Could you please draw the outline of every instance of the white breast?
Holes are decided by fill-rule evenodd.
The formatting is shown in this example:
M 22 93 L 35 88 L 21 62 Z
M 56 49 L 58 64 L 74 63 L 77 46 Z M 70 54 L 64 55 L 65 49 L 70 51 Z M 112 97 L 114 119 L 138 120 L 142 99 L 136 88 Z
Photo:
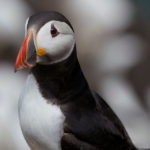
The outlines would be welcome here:
M 47 102 L 42 96 L 38 88 L 37 82 L 33 76 L 34 75 L 29 75 L 28 79 L 27 80 L 26 85 L 24 89 L 20 98 L 19 105 L 19 115 L 21 127 L 24 135 L 28 143 L 32 150 L 61 150 L 60 142 L 61 138 L 63 135 L 63 125 L 65 118 L 59 107 L 60 106 L 52 105 L 51 103 L 47 103 Z

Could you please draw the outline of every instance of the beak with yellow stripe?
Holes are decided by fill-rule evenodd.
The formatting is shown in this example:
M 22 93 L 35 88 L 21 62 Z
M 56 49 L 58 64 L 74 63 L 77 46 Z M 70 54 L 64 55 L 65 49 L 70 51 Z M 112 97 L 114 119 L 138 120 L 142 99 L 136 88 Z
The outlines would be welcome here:
M 23 42 L 18 54 L 16 61 L 15 67 L 15 71 L 17 71 L 21 69 L 35 67 L 37 63 L 38 64 L 47 65 L 51 65 L 62 61 L 68 58 L 72 53 L 74 49 L 75 45 L 75 41 L 73 28 L 69 22 L 65 17 L 60 14 L 56 12 L 42 12 L 34 15 L 33 15 L 27 19 L 25 26 L 25 31 L 26 36 L 24 42 Z
M 36 57 L 38 56 L 42 56 L 46 54 L 45 49 L 41 48 L 38 48 L 37 44 L 36 43 L 36 32 L 34 30 L 30 30 L 27 35 L 20 49 L 16 60 L 15 71 L 15 72 L 22 69 L 27 68 L 33 67 L 36 63 Z

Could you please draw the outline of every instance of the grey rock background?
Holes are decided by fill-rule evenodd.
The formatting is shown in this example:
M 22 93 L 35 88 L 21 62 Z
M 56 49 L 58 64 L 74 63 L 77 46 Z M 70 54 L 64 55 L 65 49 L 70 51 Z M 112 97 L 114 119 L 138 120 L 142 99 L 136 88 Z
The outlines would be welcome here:
M 36 12 L 43 10 L 54 10 L 62 13 L 71 21 L 75 31 L 76 39 L 77 43 L 78 57 L 86 77 L 90 86 L 105 98 L 107 102 L 113 109 L 121 119 L 134 143 L 139 147 L 150 147 L 150 66 L 150 1 L 146 0 L 75 0 L 42 0 L 0 0 L 0 150 L 27 150 L 29 149 L 22 135 L 19 125 L 17 107 L 19 94 L 23 87 L 27 75 L 27 71 L 23 71 L 14 73 L 14 63 L 20 46 L 24 38 L 24 25 L 27 17 Z

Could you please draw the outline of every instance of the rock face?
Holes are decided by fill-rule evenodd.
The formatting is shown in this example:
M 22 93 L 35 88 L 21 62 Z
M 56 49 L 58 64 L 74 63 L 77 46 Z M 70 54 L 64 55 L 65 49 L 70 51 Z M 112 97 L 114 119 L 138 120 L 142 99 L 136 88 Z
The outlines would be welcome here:
M 149 61 L 150 55 L 149 49 L 150 45 L 150 41 L 147 37 L 150 33 L 146 28 L 142 27 L 143 21 L 146 23 L 149 18 L 149 11 L 145 11 L 149 8 L 148 2 L 137 0 L 137 5 L 141 6 L 140 12 L 135 16 L 144 16 L 142 22 L 136 23 L 136 18 L 133 17 L 134 10 L 129 2 L 124 0 L 113 0 L 109 1 L 99 0 L 87 0 L 73 1 L 63 0 L 62 3 L 58 0 L 47 0 L 43 3 L 39 0 L 27 0 L 22 1 L 18 0 L 12 1 L 6 0 L 4 1 L 0 1 L 0 150 L 29 150 L 29 149 L 22 135 L 18 119 L 17 109 L 18 97 L 26 79 L 25 75 L 19 72 L 15 74 L 13 65 L 10 61 L 15 62 L 15 57 L 19 46 L 23 38 L 23 31 L 26 18 L 32 14 L 31 12 L 43 10 L 55 10 L 59 11 L 69 18 L 73 25 L 75 30 L 78 50 L 78 56 L 86 76 L 90 84 L 93 87 L 104 96 L 107 101 L 123 122 L 136 147 L 150 147 L 150 116 L 144 112 L 138 100 L 137 94 L 131 85 L 131 80 L 139 75 L 136 81 L 132 83 L 143 96 L 145 94 L 150 107 L 150 96 L 149 76 L 148 72 L 150 63 Z M 134 68 L 132 77 L 127 81 L 124 77 L 128 70 L 133 68 Z M 131 31 L 126 31 L 133 21 L 136 24 Z M 146 58 L 142 58 L 145 52 L 146 54 Z M 147 47 L 146 53 L 143 47 Z M 2 63 L 2 60 L 10 63 Z M 145 87 L 145 86 L 149 88 L 146 92 Z M 138 79 L 143 79 L 142 82 Z
M 25 79 L 23 74 L 15 74 L 13 70 L 15 68 L 9 64 L 1 64 L 0 67 L 1 72 L 0 75 L 0 119 L 0 149 L 3 150 L 29 150 L 28 146 L 25 141 L 20 128 L 18 117 L 18 105 L 17 107 L 19 95 L 24 83 Z

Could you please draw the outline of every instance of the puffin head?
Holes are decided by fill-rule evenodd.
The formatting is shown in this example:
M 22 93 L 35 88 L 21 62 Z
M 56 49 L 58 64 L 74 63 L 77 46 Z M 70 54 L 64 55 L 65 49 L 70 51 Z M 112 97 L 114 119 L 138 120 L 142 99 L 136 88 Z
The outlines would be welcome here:
M 45 64 L 45 65 L 57 63 L 62 61 L 68 58 L 74 50 L 75 44 L 74 32 L 72 27 L 69 21 L 61 14 L 57 12 L 41 12 L 34 15 L 33 15 L 27 19 L 25 27 L 25 39 L 20 49 L 16 60 L 15 71 L 26 68 L 34 67 L 37 64 Z

